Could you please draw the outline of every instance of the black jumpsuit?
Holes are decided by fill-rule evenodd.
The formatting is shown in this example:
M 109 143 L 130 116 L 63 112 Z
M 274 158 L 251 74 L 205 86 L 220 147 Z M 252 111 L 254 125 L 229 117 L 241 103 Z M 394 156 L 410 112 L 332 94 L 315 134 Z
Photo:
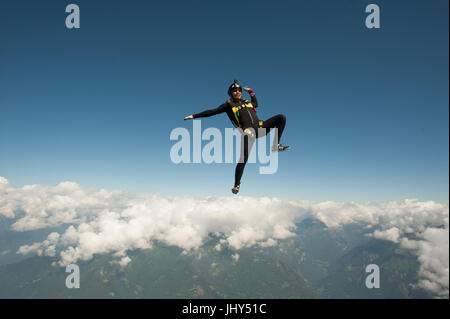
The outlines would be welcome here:
M 255 108 L 259 106 L 255 95 L 251 95 L 251 103 L 247 100 L 242 98 L 239 100 L 230 99 L 215 109 L 207 110 L 197 114 L 193 114 L 194 118 L 210 117 L 211 116 L 226 112 L 229 118 L 235 127 L 240 127 L 245 133 L 246 129 L 253 129 L 253 132 L 256 133 L 256 138 L 266 135 L 268 129 L 269 131 L 274 128 L 278 128 L 278 139 L 274 141 L 274 146 L 279 143 L 281 137 L 286 123 L 286 117 L 282 114 L 272 117 L 265 121 L 260 121 L 257 116 Z M 255 136 L 251 134 L 244 134 L 244 147 L 241 149 L 243 153 L 239 162 L 236 167 L 235 176 L 235 186 L 240 185 L 240 181 L 247 161 L 255 140 Z M 262 128 L 265 130 L 258 130 L 258 128 Z

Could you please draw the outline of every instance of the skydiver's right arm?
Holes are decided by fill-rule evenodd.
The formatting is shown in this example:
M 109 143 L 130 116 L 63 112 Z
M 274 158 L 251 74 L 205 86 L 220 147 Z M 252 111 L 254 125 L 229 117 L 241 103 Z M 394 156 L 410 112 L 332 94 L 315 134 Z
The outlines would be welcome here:
M 204 117 L 208 117 L 212 116 L 225 112 L 226 110 L 227 103 L 225 103 L 214 109 L 206 110 L 200 113 L 194 114 L 185 118 L 185 120 L 190 119 L 200 118 Z

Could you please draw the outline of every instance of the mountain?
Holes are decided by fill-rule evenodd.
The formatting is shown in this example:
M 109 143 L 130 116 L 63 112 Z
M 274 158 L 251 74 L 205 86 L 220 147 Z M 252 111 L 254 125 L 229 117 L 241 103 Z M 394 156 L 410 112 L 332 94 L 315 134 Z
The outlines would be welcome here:
M 111 255 L 98 255 L 89 261 L 76 263 L 80 269 L 80 289 L 68 289 L 65 285 L 67 274 L 64 269 L 56 264 L 56 258 L 34 256 L 16 263 L 0 266 L 0 298 L 279 298 L 432 298 L 429 294 L 413 287 L 418 280 L 419 264 L 416 257 L 394 243 L 365 236 L 367 230 L 356 225 L 331 230 L 318 220 L 308 219 L 296 224 L 295 235 L 272 247 L 252 247 L 235 250 L 224 247 L 217 249 L 222 236 L 210 233 L 209 238 L 200 249 L 187 253 L 176 247 L 155 243 L 153 249 L 130 251 L 127 255 L 131 260 L 124 268 L 117 263 L 118 258 Z M 366 265 L 375 263 L 380 266 L 380 289 L 367 289 L 364 281 L 368 275 L 365 271 Z
M 324 288 L 323 297 L 328 298 L 430 298 L 433 297 L 424 291 L 414 288 L 414 283 L 418 283 L 418 271 L 420 266 L 416 256 L 409 251 L 398 247 L 398 245 L 392 242 L 379 240 L 371 240 L 364 245 L 354 248 L 340 258 L 330 267 L 329 274 L 318 284 Z M 365 272 L 365 267 L 370 264 L 374 264 L 379 266 L 380 276 L 380 289 L 368 289 L 365 285 L 366 277 L 370 274 Z
M 202 251 L 202 257 L 191 255 L 183 255 L 180 249 L 160 245 L 152 249 L 143 251 L 135 251 L 128 254 L 133 261 L 123 269 L 118 264 L 112 263 L 113 256 L 99 256 L 88 262 L 79 263 L 80 271 L 80 289 L 66 289 L 65 284 L 66 274 L 63 268 L 51 264 L 57 260 L 47 257 L 33 257 L 17 264 L 0 266 L 0 298 L 152 298 L 246 298 L 250 296 L 257 298 L 312 298 L 316 296 L 312 288 L 299 276 L 285 265 L 273 258 L 262 256 L 248 249 L 240 251 L 238 260 L 233 260 L 230 252 L 218 252 L 212 249 Z

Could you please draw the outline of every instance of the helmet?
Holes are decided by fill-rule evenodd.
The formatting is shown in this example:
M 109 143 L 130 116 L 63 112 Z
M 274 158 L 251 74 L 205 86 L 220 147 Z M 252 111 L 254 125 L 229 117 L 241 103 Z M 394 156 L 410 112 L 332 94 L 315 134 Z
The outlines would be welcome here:
M 228 95 L 231 97 L 232 96 L 232 92 L 236 90 L 238 90 L 242 92 L 242 88 L 240 84 L 238 83 L 237 79 L 235 79 L 233 84 L 229 87 L 228 91 Z

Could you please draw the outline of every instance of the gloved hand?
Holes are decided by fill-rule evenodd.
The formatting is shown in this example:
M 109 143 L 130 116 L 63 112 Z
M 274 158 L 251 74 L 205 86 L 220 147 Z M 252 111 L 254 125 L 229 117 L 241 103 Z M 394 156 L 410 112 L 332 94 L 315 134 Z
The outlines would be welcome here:
M 254 96 L 254 93 L 252 89 L 248 87 L 244 87 L 242 88 L 252 96 Z
M 189 120 L 194 119 L 194 115 L 190 115 L 186 117 L 185 116 L 184 120 Z

